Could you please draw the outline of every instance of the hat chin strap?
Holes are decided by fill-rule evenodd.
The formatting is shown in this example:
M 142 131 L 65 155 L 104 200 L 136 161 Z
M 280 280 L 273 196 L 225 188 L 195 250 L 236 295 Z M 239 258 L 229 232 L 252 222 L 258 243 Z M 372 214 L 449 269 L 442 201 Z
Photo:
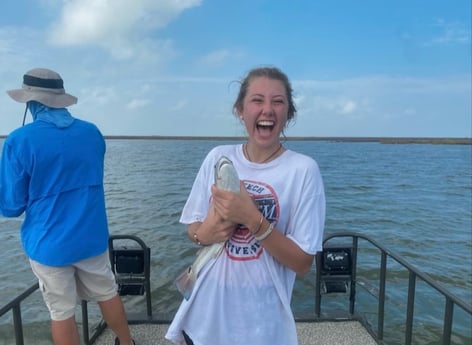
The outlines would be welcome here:
M 23 118 L 22 125 L 23 126 L 25 125 L 25 121 L 28 108 L 28 104 L 26 102 L 26 105 Z

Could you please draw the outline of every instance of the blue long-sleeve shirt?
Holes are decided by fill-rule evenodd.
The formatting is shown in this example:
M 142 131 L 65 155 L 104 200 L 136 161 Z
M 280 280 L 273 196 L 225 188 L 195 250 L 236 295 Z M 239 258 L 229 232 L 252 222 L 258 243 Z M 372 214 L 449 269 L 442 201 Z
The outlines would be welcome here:
M 5 140 L 0 165 L 0 212 L 7 217 L 16 217 L 26 212 L 21 231 L 22 244 L 28 257 L 43 264 L 53 266 L 63 266 L 103 253 L 107 248 L 108 233 L 103 182 L 104 157 L 106 148 L 104 139 L 97 127 L 90 123 L 70 117 L 66 109 L 62 109 L 65 117 L 60 114 L 59 118 L 67 118 L 66 125 L 62 126 L 48 119 L 48 107 L 35 121 L 12 132 Z

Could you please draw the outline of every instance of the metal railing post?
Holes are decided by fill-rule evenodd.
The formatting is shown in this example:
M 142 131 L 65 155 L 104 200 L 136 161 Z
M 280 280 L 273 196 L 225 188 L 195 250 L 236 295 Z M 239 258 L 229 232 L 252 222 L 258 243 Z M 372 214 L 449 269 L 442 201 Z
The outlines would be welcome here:
M 379 298 L 378 311 L 378 339 L 383 340 L 384 323 L 385 303 L 386 281 L 386 275 L 387 257 L 386 253 L 382 251 L 381 254 L 381 261 L 379 281 L 379 295 L 378 300 Z
M 444 319 L 443 338 L 443 345 L 450 345 L 451 341 L 452 326 L 453 316 L 453 311 L 454 305 L 451 299 L 447 297 L 446 298 L 446 302 Z

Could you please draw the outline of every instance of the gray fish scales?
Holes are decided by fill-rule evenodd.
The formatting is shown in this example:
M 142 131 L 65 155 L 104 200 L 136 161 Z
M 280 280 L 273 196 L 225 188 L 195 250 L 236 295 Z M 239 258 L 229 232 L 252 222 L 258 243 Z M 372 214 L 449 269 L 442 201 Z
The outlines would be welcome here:
M 197 257 L 193 264 L 190 266 L 176 278 L 175 283 L 178 289 L 187 301 L 192 293 L 196 280 L 201 269 L 207 264 L 210 259 L 218 257 L 224 248 L 226 241 L 202 247 L 197 254 Z M 240 189 L 240 183 L 238 175 L 231 161 L 226 157 L 222 155 L 214 166 L 215 185 L 219 188 L 228 191 L 239 193 Z

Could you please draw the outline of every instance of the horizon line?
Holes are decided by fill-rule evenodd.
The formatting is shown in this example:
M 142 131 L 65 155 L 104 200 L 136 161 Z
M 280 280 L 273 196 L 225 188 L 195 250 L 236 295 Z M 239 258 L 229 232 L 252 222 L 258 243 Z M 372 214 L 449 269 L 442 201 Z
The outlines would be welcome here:
M 368 142 L 391 143 L 425 143 L 448 144 L 465 144 L 472 145 L 472 137 L 413 137 L 391 136 L 291 136 L 283 138 L 288 141 L 330 141 L 353 142 Z M 148 140 L 205 140 L 228 141 L 243 141 L 247 140 L 247 136 L 195 136 L 159 135 L 103 135 L 105 139 L 115 140 L 113 139 Z M 5 138 L 9 135 L 0 135 L 0 140 Z
M 368 136 L 364 137 L 350 136 L 291 136 L 283 138 L 288 141 L 329 141 L 352 142 L 368 142 L 391 143 L 426 143 L 449 144 L 465 144 L 472 145 L 472 137 L 382 137 Z M 158 135 L 104 135 L 105 139 L 137 139 L 160 140 L 205 140 L 228 141 L 246 141 L 248 137 L 242 136 L 180 136 Z

